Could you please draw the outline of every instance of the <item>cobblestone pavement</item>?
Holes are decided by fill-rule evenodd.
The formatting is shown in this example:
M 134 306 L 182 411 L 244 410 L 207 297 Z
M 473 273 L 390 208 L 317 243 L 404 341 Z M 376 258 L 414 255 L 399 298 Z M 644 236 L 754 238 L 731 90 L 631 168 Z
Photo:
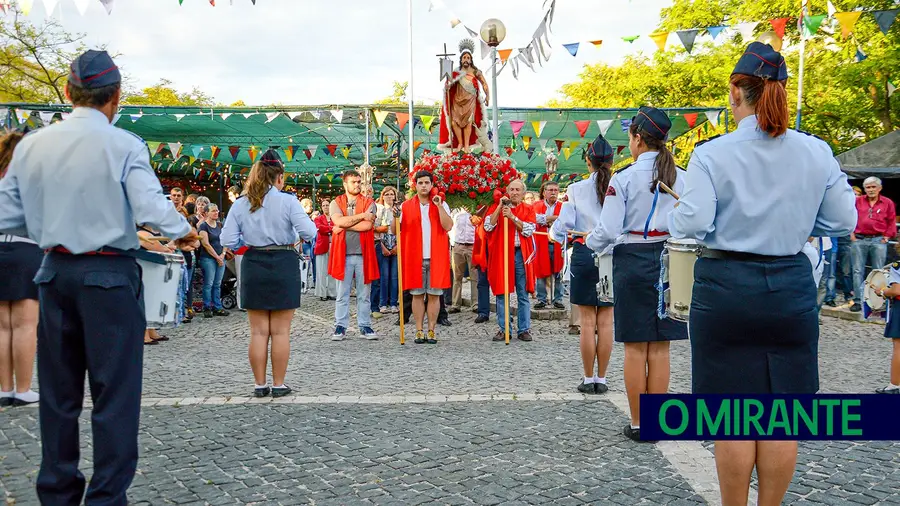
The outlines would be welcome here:
M 248 400 L 253 383 L 246 357 L 247 325 L 244 313 L 211 319 L 195 318 L 193 323 L 165 332 L 172 341 L 146 348 L 140 470 L 129 495 L 139 504 L 630 504 L 717 504 L 718 492 L 711 443 L 663 442 L 653 445 L 630 443 L 620 432 L 627 421 L 622 378 L 622 348 L 616 345 L 609 374 L 610 394 L 587 398 L 573 391 L 581 376 L 577 337 L 566 335 L 568 321 L 534 321 L 534 342 L 493 343 L 497 320 L 476 326 L 471 311 L 450 316 L 453 327 L 439 327 L 438 346 L 399 344 L 394 314 L 375 321 L 381 340 L 367 342 L 353 333 L 346 342 L 330 342 L 334 302 L 324 303 L 309 295 L 295 317 L 288 382 L 296 393 L 277 402 Z M 798 468 L 786 502 L 802 504 L 900 504 L 900 442 L 804 442 Z M 824 392 L 869 392 L 886 383 L 890 345 L 881 326 L 824 318 L 820 343 L 821 381 Z M 0 490 L 11 504 L 37 504 L 32 483 L 41 458 L 36 408 L 17 408 L 0 411 Z M 684 341 L 672 345 L 672 392 L 690 392 L 690 346 Z M 82 445 L 90 445 L 89 413 L 83 415 Z M 86 449 L 81 469 L 90 474 L 90 449 Z

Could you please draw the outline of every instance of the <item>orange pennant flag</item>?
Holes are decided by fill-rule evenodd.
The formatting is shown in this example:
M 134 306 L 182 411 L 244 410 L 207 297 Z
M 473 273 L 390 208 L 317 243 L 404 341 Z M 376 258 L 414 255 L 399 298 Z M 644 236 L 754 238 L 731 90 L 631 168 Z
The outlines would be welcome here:
M 248 148 L 248 152 L 250 157 L 251 163 L 254 163 L 257 156 L 259 152 L 258 148 L 251 146 L 252 147 Z
M 409 114 L 407 113 L 398 113 L 400 112 L 396 113 L 395 114 L 399 129 L 402 131 L 407 123 L 409 119 Z
M 603 41 L 601 40 L 596 40 L 594 41 L 590 41 L 591 44 L 598 48 L 602 45 Z
M 505 63 L 509 57 L 512 51 L 512 49 L 505 49 L 503 50 L 499 50 L 498 53 L 500 57 L 502 63 Z
M 650 38 L 655 42 L 661 52 L 664 50 L 670 32 L 660 32 L 656 33 L 650 35 Z
M 414 153 L 419 148 L 424 141 L 418 140 L 416 141 L 414 141 Z
M 843 12 L 835 13 L 834 16 L 838 21 L 841 27 L 843 38 L 847 38 L 851 33 L 862 12 L 860 11 L 854 11 L 852 12 Z

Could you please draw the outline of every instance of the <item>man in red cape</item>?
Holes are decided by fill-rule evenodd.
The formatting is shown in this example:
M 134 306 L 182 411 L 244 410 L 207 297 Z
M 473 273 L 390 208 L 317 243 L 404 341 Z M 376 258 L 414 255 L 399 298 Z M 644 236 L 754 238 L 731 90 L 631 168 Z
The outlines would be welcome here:
M 449 207 L 433 190 L 433 175 L 425 170 L 415 173 L 416 195 L 404 203 L 401 208 L 400 236 L 402 256 L 402 277 L 404 289 L 409 290 L 412 297 L 412 310 L 417 330 L 414 343 L 419 344 L 436 344 L 435 330 L 440 306 L 440 299 L 446 289 L 451 287 L 449 232 L 453 225 Z M 428 333 L 426 338 L 423 329 L 426 307 L 426 296 L 428 312 Z
M 564 264 L 563 257 L 562 245 L 549 240 L 549 235 L 535 234 L 536 254 L 534 271 L 537 282 L 536 288 L 537 302 L 534 309 L 545 309 L 548 305 L 548 285 L 552 285 L 553 291 L 551 303 L 555 309 L 566 309 L 562 302 L 564 294 L 561 273 Z M 540 200 L 532 204 L 536 215 L 537 231 L 547 233 L 554 222 L 558 217 L 562 207 L 562 203 L 558 202 L 559 188 L 558 182 L 548 181 L 542 185 L 539 195 Z
M 533 234 L 536 228 L 536 216 L 533 208 L 523 202 L 525 186 L 521 180 L 514 180 L 507 186 L 507 196 L 488 210 L 488 217 L 484 223 L 490 253 L 488 257 L 488 277 L 492 291 L 496 297 L 499 331 L 492 340 L 497 341 L 505 341 L 505 303 L 503 295 L 507 293 L 515 293 L 517 297 L 517 339 L 524 341 L 532 341 L 529 294 L 534 293 L 535 289 L 534 261 L 535 255 L 535 246 Z M 507 260 L 509 285 L 504 286 L 504 239 L 503 235 L 504 221 L 508 221 L 508 255 Z
M 483 152 L 492 152 L 492 144 L 487 135 L 486 108 L 489 101 L 489 90 L 483 74 L 474 64 L 473 59 L 474 42 L 468 39 L 460 41 L 460 67 L 452 73 L 445 85 L 445 98 L 440 116 L 439 150 L 446 150 L 470 152 L 472 147 L 480 145 Z

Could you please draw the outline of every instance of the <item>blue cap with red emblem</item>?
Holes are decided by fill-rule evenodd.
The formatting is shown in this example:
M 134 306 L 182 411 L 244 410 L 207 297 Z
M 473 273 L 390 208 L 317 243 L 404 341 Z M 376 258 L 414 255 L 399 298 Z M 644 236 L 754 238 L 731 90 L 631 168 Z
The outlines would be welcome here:
M 606 139 L 601 135 L 599 135 L 589 146 L 586 152 L 586 156 L 596 165 L 612 162 L 614 156 L 613 149 Z
M 72 63 L 70 67 L 69 82 L 79 88 L 86 89 L 95 89 L 121 83 L 121 74 L 112 59 L 106 51 L 89 50 L 76 58 Z
M 284 169 L 284 164 L 278 152 L 273 149 L 268 149 L 263 155 L 260 160 L 260 164 L 270 166 L 281 168 Z
M 770 45 L 755 41 L 749 45 L 737 63 L 731 75 L 738 74 L 759 77 L 763 79 L 778 81 L 782 81 L 788 79 L 788 74 L 785 61 L 781 54 Z
M 654 107 L 642 106 L 639 110 L 637 115 L 632 118 L 632 125 L 636 125 L 640 130 L 644 130 L 653 137 L 660 140 L 665 140 L 672 125 L 668 116 L 662 111 Z

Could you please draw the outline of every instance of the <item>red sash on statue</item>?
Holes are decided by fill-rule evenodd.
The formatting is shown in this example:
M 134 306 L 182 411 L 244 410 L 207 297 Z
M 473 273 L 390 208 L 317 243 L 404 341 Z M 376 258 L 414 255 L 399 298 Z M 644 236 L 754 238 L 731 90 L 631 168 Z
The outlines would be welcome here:
M 557 274 L 562 271 L 563 263 L 562 246 L 557 244 L 551 261 L 549 250 L 549 245 L 550 241 L 547 235 L 539 234 L 535 235 L 536 257 L 534 265 L 535 275 L 536 279 L 543 279 L 551 276 Z M 546 201 L 542 200 L 533 205 L 536 214 L 545 214 L 547 210 Z M 552 215 L 558 217 L 562 207 L 562 202 L 557 202 L 555 209 Z M 537 225 L 536 230 L 540 232 L 549 232 L 549 227 L 541 225 Z
M 402 269 L 403 290 L 422 289 L 425 283 L 422 276 L 423 254 L 423 244 L 421 206 L 417 195 L 403 203 L 401 210 L 402 215 L 401 226 L 401 243 L 403 264 Z M 430 287 L 434 289 L 445 289 L 451 287 L 450 251 L 449 234 L 441 225 L 439 208 L 430 201 L 428 218 L 431 225 L 431 232 Z
M 515 242 L 516 228 L 513 222 L 509 221 L 508 244 L 509 255 L 508 259 L 509 285 L 504 289 L 503 279 L 504 275 L 503 264 L 503 223 L 505 219 L 501 213 L 499 222 L 495 228 L 487 234 L 487 248 L 495 253 L 490 254 L 487 259 L 488 269 L 488 279 L 492 292 L 496 296 L 515 292 Z M 534 237 L 520 237 L 521 251 L 525 262 L 526 282 L 526 292 L 535 293 L 534 255 L 535 251 Z M 523 203 L 512 209 L 513 214 L 524 223 L 535 223 L 536 217 L 533 207 Z M 499 204 L 494 204 L 489 209 L 485 219 L 491 217 Z
M 374 231 L 370 229 L 369 231 L 359 233 L 363 261 L 364 283 L 369 284 L 380 277 L 378 264 L 374 246 Z M 346 231 L 333 235 L 329 259 L 328 274 L 337 280 L 343 281 L 345 276 L 346 254 Z M 359 194 L 356 198 L 356 209 L 361 209 L 364 213 L 375 201 Z M 348 200 L 345 193 L 334 200 L 338 205 L 342 212 L 346 217 Z
M 458 87 L 458 83 L 466 72 L 456 71 L 452 75 L 450 88 L 445 94 L 445 99 L 440 113 L 439 138 L 439 144 L 444 144 L 448 143 L 450 139 L 452 126 L 450 119 L 450 106 L 454 103 Z M 476 130 L 481 128 L 483 117 L 482 104 L 480 99 L 476 98 L 476 103 L 473 126 L 469 141 L 469 146 L 474 146 L 478 144 L 478 135 Z M 481 91 L 481 82 L 475 77 L 473 84 L 478 93 Z M 452 148 L 457 148 L 461 145 L 460 140 L 454 137 L 453 140 Z

